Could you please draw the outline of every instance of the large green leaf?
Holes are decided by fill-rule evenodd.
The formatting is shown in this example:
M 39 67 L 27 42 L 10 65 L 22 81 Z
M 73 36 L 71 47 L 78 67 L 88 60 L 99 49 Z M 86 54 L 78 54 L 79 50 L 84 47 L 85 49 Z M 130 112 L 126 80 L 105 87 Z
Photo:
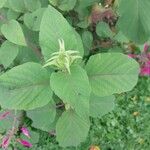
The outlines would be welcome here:
M 27 62 L 40 62 L 39 58 L 38 57 L 35 52 L 31 49 L 27 47 L 21 47 L 23 46 L 19 47 L 19 52 L 15 60 L 16 63 L 19 64 L 23 64 Z
M 99 2 L 99 0 L 78 0 L 79 6 L 80 8 L 84 8 L 92 5 L 96 2 Z
M 23 0 L 8 0 L 10 8 L 17 12 L 25 12 L 26 10 L 25 5 Z
M 42 8 L 38 9 L 35 11 L 31 13 L 26 13 L 24 16 L 24 22 L 26 26 L 30 29 L 34 31 L 39 31 L 42 17 L 45 10 L 45 8 Z
M 29 62 L 19 66 L 15 67 L 9 71 L 5 73 L 0 76 L 0 105 L 4 108 L 10 109 L 27 110 L 33 109 L 44 106 L 50 102 L 52 98 L 52 92 L 49 85 L 49 76 L 50 76 L 46 69 L 42 68 L 41 64 L 33 63 Z
M 93 37 L 92 33 L 88 31 L 84 31 L 82 34 L 82 39 L 84 47 L 84 55 L 88 55 L 89 54 L 92 47 L 93 41 Z
M 133 59 L 132 59 L 125 55 L 120 53 L 106 53 L 102 54 L 98 54 L 90 57 L 86 67 L 85 67 L 87 71 L 90 81 L 91 87 L 92 85 L 92 90 L 94 94 L 102 97 L 111 95 L 115 93 L 119 93 L 127 91 L 129 91 L 136 85 L 138 78 L 139 70 L 139 66 L 137 62 Z
M 41 7 L 41 3 L 40 0 L 24 0 L 25 8 L 32 12 L 33 11 L 34 11 L 39 8 Z M 23 4 L 23 1 L 22 2 Z
M 90 116 L 95 117 L 101 117 L 106 114 L 110 112 L 114 109 L 115 105 L 114 102 L 115 98 L 114 96 L 100 97 L 93 94 L 91 94 L 90 101 Z
M 83 54 L 83 49 L 80 48 L 82 43 L 78 43 L 78 39 L 77 39 L 75 34 L 76 34 L 74 29 L 73 29 L 62 15 L 62 14 L 57 11 L 56 9 L 51 6 L 49 6 L 46 10 L 43 16 L 40 28 L 40 33 L 39 37 L 40 45 L 42 49 L 42 53 L 43 53 L 45 59 L 46 59 L 50 58 L 52 53 L 58 51 L 59 49 L 58 39 L 64 39 L 65 43 L 66 50 L 68 50 L 70 49 L 79 51 L 82 56 Z
M 7 0 L 0 0 L 0 8 L 2 8 Z
M 59 119 L 56 126 L 56 138 L 59 143 L 59 145 L 63 147 L 72 146 L 76 146 L 80 144 L 81 142 L 85 141 L 86 137 L 87 137 L 90 125 L 89 120 L 81 117 L 73 111 L 71 110 L 68 111 L 63 113 L 61 117 Z
M 79 33 L 75 31 L 74 30 L 75 38 L 75 39 L 77 43 L 76 47 L 77 45 L 77 49 L 74 50 L 78 50 L 79 51 L 81 56 L 84 54 L 84 49 L 81 37 Z
M 60 9 L 63 11 L 69 11 L 73 9 L 74 8 L 77 1 L 78 0 L 60 0 L 59 4 L 58 8 L 59 6 L 59 10 Z
M 28 46 L 29 47 L 36 53 L 38 57 L 42 57 L 38 55 L 40 54 L 38 53 L 39 51 L 38 52 L 39 47 L 39 43 L 38 39 L 39 41 L 38 37 L 39 39 L 38 35 L 39 37 L 39 32 L 34 32 L 36 31 L 29 30 L 29 28 L 27 28 L 25 24 L 23 25 L 22 26 L 22 27 L 26 41 L 26 42 Z
M 121 2 L 119 6 L 119 14 L 120 16 L 118 24 L 121 30 L 129 39 L 138 43 L 143 43 L 147 41 L 149 39 L 150 35 L 150 14 L 149 16 L 150 1 L 148 0 L 129 0 L 128 2 L 125 0 L 121 0 Z
M 16 12 L 11 9 L 9 9 L 7 13 L 7 19 L 9 20 L 16 19 L 20 16 L 20 12 Z
M 41 108 L 38 108 L 33 110 L 27 111 L 27 116 L 33 121 L 32 126 L 38 129 L 49 132 L 51 128 L 51 124 L 54 122 L 56 113 L 56 108 L 55 104 L 51 99 L 51 102 L 47 105 Z
M 2 45 L 0 49 L 0 64 L 3 64 L 5 68 L 9 67 L 10 63 L 11 64 L 18 54 L 19 49 L 18 46 L 11 43 L 7 41 L 5 41 Z
M 21 27 L 19 23 L 15 20 L 10 20 L 7 24 L 3 24 L 1 28 L 1 31 L 2 33 L 6 38 L 7 39 L 11 42 L 18 45 L 25 46 L 26 46 L 26 43 L 24 35 Z
M 60 72 L 56 73 L 52 73 L 51 77 L 50 78 L 50 84 L 52 89 L 57 96 L 61 98 L 64 102 L 69 104 L 73 107 L 75 108 L 76 112 L 80 114 L 81 115 L 86 115 L 87 117 L 89 110 L 89 99 L 91 91 L 91 87 L 90 87 L 88 78 L 86 72 L 79 66 L 72 66 L 71 70 L 71 74 Z

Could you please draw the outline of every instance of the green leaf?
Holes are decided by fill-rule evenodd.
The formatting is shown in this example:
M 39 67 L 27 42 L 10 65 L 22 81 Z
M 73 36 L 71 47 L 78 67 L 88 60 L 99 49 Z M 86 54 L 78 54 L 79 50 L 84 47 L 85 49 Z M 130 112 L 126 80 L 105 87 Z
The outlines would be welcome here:
M 59 9 L 61 9 L 63 11 L 69 11 L 73 9 L 74 8 L 77 1 L 78 0 L 60 0 L 59 3 L 59 7 L 58 5 Z
M 108 52 L 113 53 L 123 53 L 124 51 L 125 50 L 121 47 L 119 46 L 115 46 L 111 48 L 108 50 Z
M 94 4 L 94 2 L 99 2 L 99 0 L 78 0 L 79 2 L 78 1 L 80 8 L 85 8 Z
M 79 51 L 81 56 L 84 54 L 84 49 L 81 37 L 79 33 L 75 31 L 74 33 L 75 35 L 76 40 L 78 44 L 76 45 L 77 49 L 75 49 Z
M 39 44 L 39 32 L 36 32 L 31 30 L 24 24 L 23 23 L 22 27 L 26 41 L 27 44 L 34 52 L 36 48 L 37 50 L 37 48 L 40 49 Z
M 18 12 L 16 12 L 11 9 L 9 9 L 7 13 L 7 18 L 8 20 L 17 19 L 20 15 L 20 13 Z
M 84 29 L 88 28 L 89 24 L 87 17 L 86 19 L 81 21 L 76 25 L 79 27 Z
M 0 64 L 3 64 L 5 68 L 9 67 L 10 65 L 16 57 L 18 54 L 18 50 L 19 52 L 18 46 L 11 43 L 7 41 L 5 41 L 2 45 L 0 49 Z
M 128 38 L 120 31 L 121 32 L 119 32 L 115 35 L 114 40 L 115 40 L 121 43 L 129 43 L 130 42 Z
M 119 13 L 120 17 L 118 23 L 118 25 L 120 29 L 125 35 L 126 36 L 131 40 L 138 43 L 142 43 L 141 44 L 145 42 L 149 39 L 150 35 L 150 15 L 147 14 L 149 14 L 150 2 L 149 0 L 143 0 L 145 1 L 137 0 L 131 0 L 127 2 L 126 0 L 121 0 L 119 7 Z
M 78 40 L 76 39 L 75 30 L 73 29 L 62 15 L 62 14 L 57 11 L 56 9 L 51 6 L 49 6 L 45 12 L 43 16 L 40 28 L 40 33 L 39 37 L 40 45 L 42 49 L 42 52 L 46 61 L 48 59 L 50 58 L 52 53 L 58 51 L 59 49 L 58 39 L 63 39 L 65 43 L 66 50 L 72 49 L 70 50 L 76 50 L 80 52 L 80 55 L 83 55 L 83 50 L 81 49 L 78 50 L 79 45 L 78 44 Z
M 37 109 L 29 111 L 27 111 L 27 116 L 33 121 L 32 126 L 36 128 L 44 131 L 49 132 L 51 128 L 51 124 L 54 122 L 56 113 L 56 108 L 55 104 L 51 99 L 51 102 L 47 105 L 41 108 L 37 108 Z
M 93 94 L 91 94 L 90 101 L 90 116 L 95 117 L 93 118 L 100 117 L 101 117 L 106 114 L 110 112 L 114 109 L 115 105 L 115 101 L 114 103 L 115 98 L 114 96 L 100 97 Z
M 78 109 L 80 103 L 81 106 L 84 102 L 84 107 L 86 107 L 88 108 L 89 99 L 91 90 L 86 72 L 79 66 L 72 66 L 71 69 L 71 74 L 61 72 L 53 73 L 52 74 L 50 78 L 50 84 L 52 89 L 58 97 L 59 96 L 65 103 L 69 103 L 72 106 L 76 108 L 77 111 Z
M 87 31 L 86 31 L 82 33 L 82 39 L 85 51 L 85 55 L 88 55 L 90 51 L 90 50 L 92 47 L 93 40 L 93 36 L 91 32 Z
M 0 103 L 2 107 L 2 108 L 22 110 L 28 110 L 33 109 L 44 106 L 45 105 L 49 103 L 52 99 L 52 92 L 49 85 L 49 76 L 50 76 L 46 69 L 43 68 L 40 64 L 34 63 L 29 62 L 19 66 L 15 67 L 9 71 L 5 73 L 0 76 Z
M 26 8 L 25 7 L 24 1 L 22 0 L 8 0 L 9 4 L 11 8 L 12 9 L 17 12 L 25 12 Z
M 110 28 L 108 24 L 104 22 L 99 22 L 96 27 L 96 32 L 98 36 L 105 38 L 112 38 L 113 37 L 113 33 Z
M 45 8 L 41 8 L 39 9 L 38 9 L 32 13 L 26 13 L 24 16 L 24 22 L 26 26 L 30 29 L 34 31 L 39 31 L 40 30 L 40 26 L 42 17 L 45 10 Z
M 125 55 L 120 53 L 104 53 L 102 54 L 98 54 L 90 57 L 86 67 L 85 67 L 87 71 L 92 89 L 92 90 L 94 94 L 102 97 L 111 95 L 115 93 L 119 93 L 129 91 L 136 85 L 138 78 L 139 70 L 139 66 L 137 62 L 133 59 L 129 58 Z
M 5 4 L 2 6 L 5 8 L 10 8 L 10 5 L 8 0 L 6 0 Z
M 18 45 L 25 46 L 26 46 L 25 38 L 21 27 L 19 23 L 15 20 L 10 20 L 7 24 L 3 24 L 1 28 L 1 31 L 2 33 L 6 38 L 7 39 L 11 42 Z
M 52 89 L 57 96 L 61 98 L 64 102 L 70 104 L 74 109 L 75 107 L 76 112 L 80 114 L 80 115 L 84 115 L 87 116 L 89 111 L 89 99 L 91 91 L 91 87 L 90 87 L 88 78 L 86 72 L 79 66 L 72 66 L 71 69 L 71 74 L 61 72 L 53 73 L 52 74 L 50 78 L 50 84 Z
M 18 64 L 22 64 L 28 62 L 40 62 L 39 58 L 38 57 L 33 50 L 27 47 L 24 47 L 20 46 L 19 48 L 19 52 L 17 58 L 16 56 L 15 62 Z
M 71 109 L 70 111 L 64 112 L 60 118 L 59 119 L 56 126 L 56 138 L 59 143 L 59 145 L 63 147 L 72 146 L 78 146 L 81 142 L 85 141 L 86 137 L 87 137 L 90 125 L 89 120 L 81 117 L 73 111 Z
M 0 8 L 2 8 L 7 0 L 0 0 Z
M 30 11 L 31 11 L 31 12 L 36 10 L 40 8 L 41 6 L 41 2 L 38 0 L 24 0 L 25 8 Z
M 47 0 L 40 0 L 42 8 L 43 7 L 47 7 L 49 5 L 49 1 Z

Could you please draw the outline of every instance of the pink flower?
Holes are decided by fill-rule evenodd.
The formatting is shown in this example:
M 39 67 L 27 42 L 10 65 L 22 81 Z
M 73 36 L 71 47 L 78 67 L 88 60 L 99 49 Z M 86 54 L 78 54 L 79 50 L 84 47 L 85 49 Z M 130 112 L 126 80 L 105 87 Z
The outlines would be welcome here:
M 25 140 L 19 139 L 17 139 L 17 143 L 18 142 L 22 145 L 26 147 L 31 148 L 32 146 L 33 145 L 29 142 Z
M 143 52 L 142 50 L 141 54 L 137 55 L 138 54 L 128 54 L 129 59 L 130 58 L 133 58 L 137 60 L 140 64 L 141 68 L 140 73 L 140 75 L 145 76 L 150 76 L 150 52 L 148 52 L 148 50 L 150 46 L 150 45 L 146 44 L 144 46 Z
M 23 127 L 22 126 L 21 130 L 23 134 L 29 138 L 31 138 L 31 137 L 27 128 Z
M 7 149 L 9 145 L 10 141 L 10 138 L 6 136 L 2 139 L 2 143 L 1 146 L 3 149 Z
M 144 76 L 150 75 L 150 61 L 148 61 L 143 65 L 145 66 L 141 67 L 141 71 L 140 74 L 142 75 L 146 75 Z
M 147 42 L 144 46 L 144 50 L 142 51 L 147 52 L 150 46 L 149 44 L 148 46 Z
M 9 111 L 6 112 L 0 115 L 0 120 L 2 120 L 6 118 L 10 113 Z

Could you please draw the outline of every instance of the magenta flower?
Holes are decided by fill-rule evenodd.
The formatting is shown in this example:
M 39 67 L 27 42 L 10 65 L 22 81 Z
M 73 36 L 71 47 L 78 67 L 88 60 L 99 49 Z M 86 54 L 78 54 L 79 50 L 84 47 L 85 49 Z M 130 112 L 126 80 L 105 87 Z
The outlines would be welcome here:
M 144 46 L 144 52 L 147 52 L 150 46 L 150 45 L 146 44 Z
M 9 111 L 5 112 L 4 113 L 0 115 L 0 120 L 2 120 L 6 118 L 10 113 Z
M 149 76 L 150 74 L 150 61 L 146 62 L 145 64 L 141 69 L 141 70 L 140 74 L 144 76 Z
M 6 136 L 2 139 L 2 143 L 1 146 L 3 149 L 7 149 L 10 143 L 10 138 Z
M 29 138 L 31 138 L 30 134 L 27 128 L 23 127 L 22 126 L 21 130 L 23 134 Z
M 150 52 L 148 52 L 148 50 L 150 46 L 150 45 L 146 44 L 145 43 L 144 50 L 141 52 L 142 53 L 138 55 L 134 54 L 128 54 L 128 57 L 131 58 L 137 59 L 137 60 L 140 64 L 141 70 L 140 71 L 140 75 L 143 76 L 150 76 Z
M 33 145 L 29 142 L 25 140 L 19 139 L 17 139 L 17 143 L 18 142 L 22 145 L 28 148 L 31 148 L 32 146 Z

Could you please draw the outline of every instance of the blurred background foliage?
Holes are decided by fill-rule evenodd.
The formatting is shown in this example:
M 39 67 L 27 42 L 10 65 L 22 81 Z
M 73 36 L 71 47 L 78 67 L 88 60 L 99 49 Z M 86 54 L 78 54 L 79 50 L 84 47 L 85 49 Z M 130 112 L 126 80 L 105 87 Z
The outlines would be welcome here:
M 92 125 L 90 130 L 89 135 L 86 141 L 76 148 L 64 149 L 59 147 L 58 144 L 53 136 L 49 136 L 48 134 L 43 132 L 39 132 L 40 134 L 40 140 L 38 144 L 33 146 L 33 150 L 86 150 L 90 149 L 90 145 L 95 145 L 99 146 L 101 150 L 149 150 L 150 148 L 150 125 L 149 127 L 150 121 L 150 114 L 149 116 L 150 110 L 150 78 L 145 77 L 141 77 L 139 81 L 137 86 L 130 92 L 119 94 L 121 95 L 116 95 L 116 106 L 113 112 L 110 113 L 106 115 L 100 119 L 92 119 Z

